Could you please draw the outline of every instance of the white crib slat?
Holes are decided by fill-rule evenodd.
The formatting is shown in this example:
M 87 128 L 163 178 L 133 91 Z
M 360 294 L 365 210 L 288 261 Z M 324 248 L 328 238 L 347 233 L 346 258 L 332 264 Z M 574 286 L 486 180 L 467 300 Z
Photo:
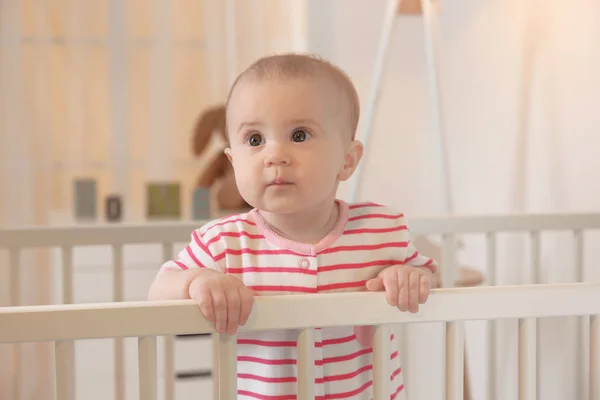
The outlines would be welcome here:
M 123 245 L 118 244 L 112 246 L 113 264 L 113 301 L 118 302 L 122 302 L 124 298 L 124 294 L 123 261 Z
M 219 342 L 218 347 L 219 358 L 218 375 L 214 378 L 218 380 L 219 392 L 219 400 L 237 400 L 237 336 L 215 333 L 218 337 Z
M 531 284 L 542 284 L 541 273 L 541 250 L 540 231 L 530 231 L 531 247 L 531 251 L 530 255 L 531 259 Z M 540 337 L 539 320 L 535 319 L 536 328 L 535 329 L 535 356 L 536 370 L 539 370 L 540 366 L 540 344 L 541 342 Z
M 589 356 L 589 400 L 600 400 L 600 316 L 596 315 L 590 316 Z
M 588 355 L 586 343 L 586 332 L 590 322 L 588 316 L 582 316 L 577 318 L 577 345 L 576 364 L 575 369 L 578 380 L 576 387 L 576 392 L 573 397 L 583 399 L 587 397 L 586 389 L 588 385 L 589 372 L 587 371 Z M 575 278 L 576 282 L 585 282 L 583 255 L 584 247 L 583 240 L 583 230 L 573 230 L 575 266 Z
M 390 365 L 390 331 L 388 325 L 379 325 L 375 327 L 373 350 L 373 390 L 373 400 L 382 400 L 390 398 L 390 380 L 391 376 Z
M 115 400 L 125 400 L 125 368 L 124 363 L 125 345 L 124 338 L 115 338 L 114 356 L 115 356 L 114 363 L 115 361 L 115 384 L 114 388 L 115 392 Z
M 297 360 L 298 364 L 297 368 L 298 374 L 298 400 L 313 400 L 315 395 L 314 389 L 315 385 L 314 358 L 314 329 L 301 329 L 298 336 L 297 353 Z
M 464 388 L 463 384 L 464 380 L 464 324 L 462 321 L 446 322 L 446 399 L 451 400 L 463 400 L 463 396 Z
M 577 317 L 577 353 L 575 359 L 576 364 L 575 371 L 578 377 L 578 381 L 576 383 L 576 390 L 574 394 L 574 398 L 587 399 L 590 395 L 588 389 L 590 384 L 589 379 L 591 372 L 589 368 L 591 360 L 591 349 L 588 348 L 591 339 L 588 335 L 591 321 L 589 316 L 581 316 Z
M 175 375 L 174 352 L 174 336 L 164 336 L 164 356 L 165 360 L 164 365 L 164 380 L 165 378 L 164 397 L 165 400 L 174 400 L 175 392 Z M 171 260 L 173 257 L 173 243 L 167 242 L 163 244 L 163 259 L 165 262 Z
M 20 275 L 20 270 L 21 266 L 20 259 L 21 249 L 16 247 L 9 249 L 9 285 L 8 289 L 9 293 L 9 302 L 11 306 L 17 306 L 21 304 Z M 13 398 L 16 400 L 21 400 L 21 345 L 17 343 L 12 345 L 12 370 L 16 372 L 13 374 L 12 385 Z
M 488 284 L 492 286 L 496 285 L 497 257 L 497 236 L 495 232 L 490 232 L 486 234 L 486 258 L 487 274 L 487 278 Z
M 125 345 L 124 338 L 116 338 L 115 341 L 114 353 L 115 357 L 115 400 L 125 400 L 125 368 L 124 361 Z M 124 300 L 123 255 L 123 244 L 112 245 L 113 263 L 113 302 L 120 302 Z
M 15 306 L 20 305 L 21 294 L 20 287 L 20 270 L 21 266 L 20 259 L 20 248 L 9 248 L 9 275 L 10 283 L 8 288 L 10 305 Z
M 530 283 L 535 284 L 541 283 L 540 272 L 541 274 L 540 261 L 540 233 L 537 231 L 531 231 L 530 234 L 530 245 L 531 269 L 530 271 L 531 275 L 530 279 Z
M 75 400 L 75 393 L 74 376 L 73 374 L 74 368 L 73 345 L 73 341 L 59 341 L 55 343 L 55 362 L 56 384 L 56 400 Z
M 518 348 L 518 352 L 519 364 L 518 368 L 519 378 L 519 400 L 536 400 L 537 386 L 537 318 L 520 318 L 518 326 L 519 331 Z
M 583 259 L 584 251 L 584 236 L 582 230 L 576 230 L 573 232 L 574 238 L 575 266 L 576 272 L 576 282 L 583 282 L 585 278 L 584 273 L 584 257 Z
M 139 395 L 140 400 L 157 400 L 157 355 L 156 336 L 147 336 L 145 337 L 138 337 L 138 357 L 139 379 Z
M 455 253 L 456 243 L 456 237 L 452 234 L 444 234 L 443 236 L 442 259 L 440 264 L 444 266 L 443 269 L 444 271 L 442 275 L 442 287 L 446 288 L 450 288 L 455 286 L 456 273 Z
M 494 400 L 496 397 L 497 363 L 497 351 L 496 334 L 497 326 L 494 320 L 489 320 L 487 324 L 487 333 L 488 355 L 487 366 L 488 364 L 487 396 L 487 400 Z M 487 276 L 488 284 L 492 286 L 496 285 L 497 257 L 497 237 L 496 233 L 491 232 L 486 235 Z
M 73 246 L 62 246 L 61 252 L 62 256 L 62 300 L 63 304 L 73 304 Z
M 218 334 L 214 333 L 211 335 L 212 355 L 212 372 L 213 377 L 212 381 L 213 391 L 213 400 L 220 400 L 219 393 L 219 375 L 220 362 L 219 364 L 220 352 L 219 353 L 220 344 Z
M 59 366 L 58 362 L 60 357 L 61 367 L 66 369 L 62 373 L 65 375 L 60 378 L 65 380 L 61 384 L 69 386 L 64 390 L 67 395 L 66 399 L 74 399 L 75 387 L 75 347 L 73 341 L 66 341 L 55 343 L 55 353 L 60 350 L 60 354 L 55 354 L 56 360 L 57 375 Z M 62 300 L 63 304 L 73 304 L 73 246 L 62 246 L 61 252 L 62 256 Z

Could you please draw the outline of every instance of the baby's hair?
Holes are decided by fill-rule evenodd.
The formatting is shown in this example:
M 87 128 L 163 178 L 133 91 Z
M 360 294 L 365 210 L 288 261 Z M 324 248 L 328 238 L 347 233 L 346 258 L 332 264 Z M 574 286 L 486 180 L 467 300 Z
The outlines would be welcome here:
M 338 86 L 347 102 L 350 120 L 350 127 L 354 136 L 357 128 L 360 112 L 360 107 L 358 94 L 356 89 L 352 82 L 346 73 L 338 67 L 316 55 L 300 53 L 286 53 L 262 57 L 252 64 L 236 78 L 229 91 L 226 102 L 226 108 L 228 109 L 229 102 L 234 89 L 241 80 L 251 78 L 261 80 L 275 78 L 307 78 L 321 76 L 332 79 L 336 86 Z

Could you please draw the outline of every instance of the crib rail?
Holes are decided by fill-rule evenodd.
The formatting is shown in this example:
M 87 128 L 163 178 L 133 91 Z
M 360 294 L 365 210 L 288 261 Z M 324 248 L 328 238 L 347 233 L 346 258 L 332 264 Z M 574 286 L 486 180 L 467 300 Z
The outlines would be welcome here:
M 451 322 L 513 318 L 535 318 L 600 315 L 600 283 L 589 283 L 577 283 L 438 289 L 432 290 L 429 301 L 421 306 L 418 314 L 403 313 L 387 304 L 384 294 L 380 292 L 357 292 L 301 295 L 277 295 L 254 298 L 255 304 L 247 324 L 240 331 L 254 331 L 359 325 L 372 325 L 406 323 Z M 58 340 L 89 339 L 203 333 L 215 332 L 210 322 L 205 320 L 192 300 L 177 300 L 61 305 L 23 306 L 0 308 L 0 343 L 36 342 Z M 315 314 L 314 310 L 328 310 Z
M 100 224 L 48 227 L 32 227 L 0 229 L 0 248 L 8 249 L 9 259 L 9 305 L 20 306 L 20 252 L 28 248 L 59 247 L 62 254 L 62 303 L 67 304 L 73 303 L 73 249 L 78 246 L 109 245 L 112 249 L 113 296 L 112 301 L 121 303 L 124 299 L 124 272 L 123 251 L 125 246 L 145 243 L 162 244 L 164 260 L 157 260 L 157 265 L 173 257 L 173 243 L 188 242 L 192 231 L 202 225 L 205 221 L 150 222 L 139 224 Z M 525 214 L 425 217 L 410 219 L 409 223 L 413 236 L 442 235 L 444 250 L 440 261 L 443 266 L 443 287 L 451 287 L 455 279 L 455 268 L 456 236 L 463 234 L 480 233 L 486 236 L 487 284 L 496 285 L 497 234 L 504 232 L 523 232 L 529 234 L 531 255 L 530 283 L 540 283 L 541 258 L 540 251 L 541 233 L 548 231 L 572 231 L 575 247 L 574 264 L 577 282 L 584 281 L 583 267 L 584 231 L 600 229 L 600 213 L 567 213 L 562 214 Z M 495 323 L 492 319 L 488 325 L 488 399 L 495 399 L 496 387 L 496 338 Z M 174 400 L 174 341 L 172 336 L 165 336 L 164 345 L 165 400 Z M 115 342 L 115 400 L 125 400 L 125 376 L 124 359 L 125 347 L 122 339 L 117 338 Z M 583 346 L 584 330 L 589 321 L 583 317 L 579 328 L 578 373 L 582 380 L 578 387 L 585 386 L 583 369 L 587 355 Z M 74 368 L 74 351 L 72 344 L 66 343 L 63 350 L 65 366 Z M 15 400 L 21 399 L 19 392 L 22 376 L 16 373 L 13 384 Z M 19 348 L 15 344 L 13 364 L 17 371 L 21 356 Z M 454 335 L 460 335 L 459 331 L 452 331 Z M 456 341 L 462 339 L 458 336 L 454 336 Z
M 51 227 L 25 227 L 0 229 L 0 247 L 13 248 L 21 248 L 70 245 L 70 246 L 116 244 L 159 243 L 167 241 L 176 242 L 189 240 L 191 231 L 208 221 L 178 221 L 176 222 L 145 222 L 141 224 L 99 224 Z M 520 232 L 543 231 L 576 231 L 594 229 L 600 229 L 600 213 L 575 213 L 553 214 L 541 213 L 537 214 L 509 214 L 487 215 L 437 216 L 414 218 L 409 220 L 412 235 L 481 233 L 490 232 Z
M 464 321 L 479 320 L 518 319 L 519 341 L 519 400 L 532 400 L 536 398 L 537 374 L 535 359 L 536 345 L 536 323 L 539 318 L 566 316 L 590 316 L 590 393 L 592 399 L 600 399 L 599 341 L 600 283 L 576 283 L 571 284 L 488 287 L 463 289 L 438 289 L 433 291 L 430 299 L 417 314 L 402 313 L 387 304 L 383 293 L 349 293 L 258 297 L 248 322 L 241 330 L 252 331 L 279 329 L 299 329 L 298 373 L 299 399 L 314 399 L 311 387 L 313 365 L 309 349 L 314 346 L 311 328 L 365 324 L 377 326 L 374 348 L 374 399 L 389 399 L 389 375 L 383 354 L 389 334 L 386 328 L 391 324 L 438 322 L 446 324 L 446 399 L 463 400 L 462 353 L 464 329 Z M 169 301 L 165 302 L 133 302 L 75 305 L 56 305 L 0 308 L 0 343 L 55 341 L 55 358 L 57 373 L 57 400 L 67 399 L 71 376 L 65 366 L 65 343 L 83 339 L 137 337 L 139 360 L 139 399 L 157 400 L 156 336 L 190 333 L 214 332 L 211 324 L 202 317 L 197 306 L 190 301 Z M 235 353 L 236 349 L 235 337 L 218 334 L 219 340 L 219 365 L 217 373 L 220 400 L 228 400 L 237 398 Z M 328 310 L 322 313 L 314 313 L 315 309 Z

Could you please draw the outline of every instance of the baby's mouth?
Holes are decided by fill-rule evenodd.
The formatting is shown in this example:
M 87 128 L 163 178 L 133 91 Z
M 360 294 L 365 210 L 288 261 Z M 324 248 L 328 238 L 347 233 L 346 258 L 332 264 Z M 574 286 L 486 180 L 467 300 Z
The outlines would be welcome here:
M 293 183 L 282 178 L 275 178 L 270 182 L 268 186 L 283 186 L 292 185 Z

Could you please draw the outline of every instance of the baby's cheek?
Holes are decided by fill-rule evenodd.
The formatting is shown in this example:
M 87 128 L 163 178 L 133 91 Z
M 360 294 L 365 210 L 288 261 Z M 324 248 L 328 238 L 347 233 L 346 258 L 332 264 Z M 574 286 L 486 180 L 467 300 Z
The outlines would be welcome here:
M 256 196 L 256 192 L 258 189 L 256 179 L 252 179 L 251 175 L 246 173 L 238 180 L 238 189 L 242 195 L 242 196 L 247 197 L 252 197 Z
M 234 174 L 236 186 L 237 186 L 238 190 L 242 196 L 244 196 L 248 186 L 249 186 L 248 177 L 249 177 L 247 171 L 246 171 L 242 169 L 236 169 Z

